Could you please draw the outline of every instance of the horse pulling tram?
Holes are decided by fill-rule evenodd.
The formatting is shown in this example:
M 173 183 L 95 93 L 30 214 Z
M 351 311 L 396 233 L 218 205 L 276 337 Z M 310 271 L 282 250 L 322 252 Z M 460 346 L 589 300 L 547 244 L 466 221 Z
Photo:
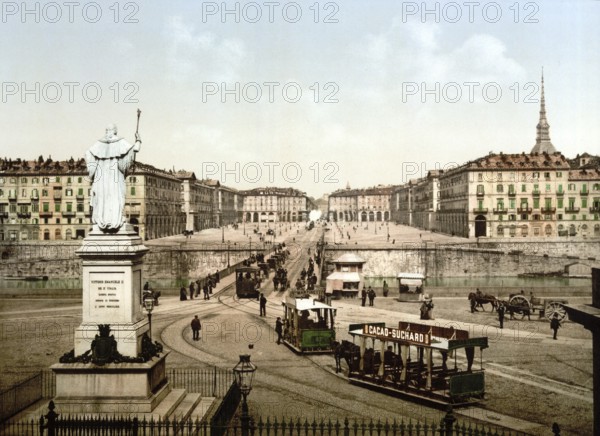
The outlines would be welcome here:
M 240 267 L 235 270 L 236 278 L 236 294 L 238 298 L 253 298 L 258 299 L 260 293 L 261 279 L 261 272 L 260 268 L 254 267 Z
M 314 296 L 306 294 L 298 296 L 287 296 L 285 300 L 282 304 L 284 308 L 284 315 L 283 322 L 284 326 L 283 337 L 283 342 L 293 350 L 299 353 L 329 353 L 333 351 L 332 343 L 335 339 L 335 331 L 334 326 L 336 309 L 329 305 L 320 301 Z
M 348 378 L 351 383 L 396 395 L 420 400 L 430 404 L 440 406 L 449 404 L 464 405 L 476 403 L 485 396 L 485 380 L 481 357 L 479 369 L 474 369 L 475 348 L 480 348 L 480 356 L 483 349 L 488 347 L 488 337 L 469 338 L 468 331 L 415 323 L 399 322 L 398 328 L 386 327 L 384 323 L 361 324 L 350 325 L 349 332 L 354 341 L 358 338 L 359 346 L 346 340 L 338 344 L 335 353 L 338 369 L 341 358 L 345 359 L 349 367 Z M 458 355 L 460 350 L 464 350 L 464 357 L 459 360 Z

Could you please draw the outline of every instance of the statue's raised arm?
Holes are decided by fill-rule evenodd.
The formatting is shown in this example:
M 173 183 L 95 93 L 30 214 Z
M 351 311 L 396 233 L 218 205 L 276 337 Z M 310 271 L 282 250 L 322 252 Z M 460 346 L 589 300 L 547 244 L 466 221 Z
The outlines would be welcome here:
M 117 136 L 117 126 L 112 124 L 107 127 L 105 136 L 96 142 L 86 153 L 86 161 L 89 175 L 92 180 L 91 205 L 93 209 L 92 221 L 101 230 L 107 232 L 115 232 L 125 223 L 124 212 L 126 189 L 125 177 L 135 160 L 135 153 L 141 149 L 141 139 L 137 131 L 134 145 L 130 144 L 125 140 Z

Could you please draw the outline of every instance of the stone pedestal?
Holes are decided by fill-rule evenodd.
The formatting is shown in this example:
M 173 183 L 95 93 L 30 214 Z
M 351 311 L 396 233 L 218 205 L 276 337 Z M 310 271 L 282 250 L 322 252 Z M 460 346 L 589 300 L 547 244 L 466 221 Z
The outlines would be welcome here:
M 90 350 L 91 343 L 98 333 L 98 324 L 109 324 L 111 332 L 117 342 L 117 350 L 122 356 L 136 357 L 141 350 L 141 337 L 148 329 L 147 318 L 142 309 L 142 259 L 148 250 L 130 225 L 124 225 L 117 233 L 108 234 L 100 231 L 96 228 L 85 238 L 81 247 L 76 253 L 83 261 L 82 283 L 83 291 L 83 304 L 82 323 L 75 331 L 75 356 L 80 356 Z
M 56 376 L 56 395 L 54 401 L 58 409 L 63 413 L 81 414 L 98 413 L 130 414 L 149 413 L 168 395 L 171 389 L 166 378 L 166 370 L 165 366 L 167 353 L 163 353 L 160 357 L 156 357 L 146 363 L 112 363 L 101 366 L 90 363 L 81 363 L 57 364 L 50 366 Z

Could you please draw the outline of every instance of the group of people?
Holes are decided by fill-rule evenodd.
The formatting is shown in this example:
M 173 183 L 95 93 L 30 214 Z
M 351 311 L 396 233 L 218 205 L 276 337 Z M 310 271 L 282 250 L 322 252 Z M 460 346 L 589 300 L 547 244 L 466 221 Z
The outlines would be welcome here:
M 364 307 L 366 303 L 367 297 L 369 301 L 369 306 L 374 306 L 374 301 L 376 296 L 375 292 L 371 286 L 369 286 L 367 290 L 364 286 L 361 292 L 361 305 Z
M 195 281 L 190 281 L 189 288 L 189 299 L 193 301 L 194 297 L 199 298 L 201 289 L 203 291 L 203 300 L 210 300 L 210 296 L 213 290 L 220 281 L 220 275 L 218 270 L 213 274 L 209 274 L 204 280 L 198 279 Z M 188 299 L 188 290 L 184 287 L 180 287 L 180 301 L 184 301 Z

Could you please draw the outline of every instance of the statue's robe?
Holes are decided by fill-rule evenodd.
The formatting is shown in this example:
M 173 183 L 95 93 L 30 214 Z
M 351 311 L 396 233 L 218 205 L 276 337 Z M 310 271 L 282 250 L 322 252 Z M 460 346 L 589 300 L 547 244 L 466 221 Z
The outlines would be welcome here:
M 125 222 L 124 213 L 126 190 L 125 176 L 135 160 L 135 154 L 139 149 L 139 144 L 132 145 L 120 137 L 109 139 L 103 138 L 95 143 L 86 153 L 86 160 L 89 176 L 92 180 L 91 206 L 93 207 L 92 221 L 102 230 L 118 230 Z

